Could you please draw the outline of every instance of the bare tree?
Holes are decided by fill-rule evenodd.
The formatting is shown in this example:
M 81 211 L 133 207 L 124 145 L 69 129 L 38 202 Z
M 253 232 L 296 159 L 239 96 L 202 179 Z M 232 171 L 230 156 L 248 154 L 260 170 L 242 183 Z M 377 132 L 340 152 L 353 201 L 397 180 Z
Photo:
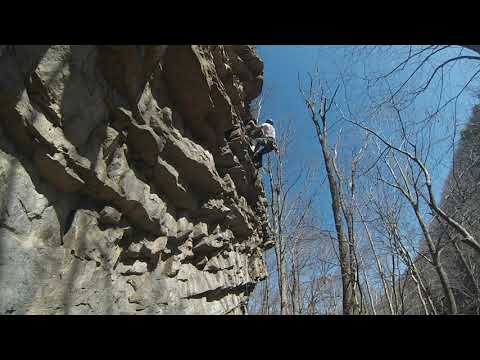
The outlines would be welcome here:
M 263 169 L 268 185 L 269 200 L 268 204 L 272 233 L 275 239 L 274 256 L 274 267 L 268 270 L 277 282 L 276 290 L 272 293 L 269 286 L 264 285 L 262 295 L 262 313 L 271 313 L 272 303 L 276 301 L 276 291 L 278 291 L 279 311 L 281 315 L 301 313 L 304 309 L 302 276 L 307 267 L 310 260 L 308 253 L 309 245 L 317 240 L 312 225 L 315 221 L 313 214 L 313 204 L 317 191 L 310 186 L 315 172 L 313 166 L 302 164 L 296 161 L 297 168 L 285 167 L 289 160 L 289 149 L 295 137 L 293 126 L 294 122 L 290 119 L 284 123 L 277 121 L 277 143 L 279 150 L 276 155 L 267 155 L 266 165 Z
M 281 183 L 283 179 L 281 170 L 277 174 L 277 183 L 275 183 L 270 157 L 267 166 L 268 170 L 270 187 L 271 201 L 269 206 L 270 210 L 273 232 L 275 239 L 275 252 L 277 263 L 278 285 L 280 296 L 280 310 L 282 315 L 287 315 L 289 310 L 287 288 L 287 276 L 285 252 L 285 247 L 283 235 L 283 228 L 280 219 L 280 201 Z
M 405 274 L 398 281 L 397 285 L 392 282 L 392 291 L 398 292 L 402 290 L 400 297 L 403 313 L 405 300 L 404 288 L 409 278 L 414 282 L 417 294 L 422 305 L 425 314 L 436 314 L 437 312 L 430 295 L 415 261 L 415 257 L 411 252 L 418 253 L 418 249 L 412 241 L 407 245 L 407 239 L 413 237 L 412 232 L 402 231 L 402 227 L 405 231 L 405 225 L 401 223 L 401 218 L 405 216 L 402 207 L 401 199 L 395 199 L 387 195 L 389 194 L 381 190 L 381 184 L 377 184 L 377 198 L 370 197 L 370 201 L 377 218 L 377 228 L 383 228 L 383 235 L 388 239 L 389 251 L 392 257 L 396 255 L 405 267 Z M 395 313 L 398 313 L 398 303 L 395 307 Z M 390 296 L 386 295 L 387 301 Z M 388 290 L 384 292 L 388 295 Z
M 439 241 L 435 242 L 429 230 L 427 222 L 422 214 L 420 201 L 423 199 L 434 213 L 440 218 L 458 231 L 464 238 L 463 240 L 475 249 L 480 249 L 474 237 L 469 233 L 467 229 L 446 213 L 438 206 L 436 200 L 432 187 L 432 178 L 427 168 L 425 161 L 420 159 L 417 144 L 409 140 L 406 132 L 400 110 L 393 104 L 402 129 L 402 144 L 403 148 L 394 145 L 382 136 L 376 131 L 355 121 L 350 121 L 369 133 L 373 134 L 388 150 L 389 158 L 384 160 L 386 167 L 392 180 L 388 180 L 383 177 L 379 177 L 379 180 L 396 189 L 407 199 L 414 212 L 430 251 L 431 259 L 433 265 L 441 281 L 449 306 L 449 312 L 453 314 L 457 313 L 457 307 L 454 295 L 447 275 L 441 263 L 440 257 L 443 247 L 439 245 Z M 406 157 L 407 163 L 405 167 L 400 165 L 396 153 L 398 153 Z M 414 150 L 410 151 L 404 147 L 409 146 Z M 422 191 L 422 187 L 426 187 L 426 194 Z
M 460 166 L 456 166 L 455 154 L 457 123 L 457 103 L 460 97 L 476 80 L 480 71 L 480 57 L 471 55 L 460 46 L 446 46 L 434 45 L 422 47 L 398 47 L 395 51 L 406 49 L 405 57 L 400 59 L 397 65 L 380 74 L 366 77 L 369 89 L 380 91 L 380 99 L 370 96 L 371 114 L 388 105 L 396 115 L 395 121 L 399 129 L 396 140 L 389 139 L 371 124 L 367 126 L 368 120 L 361 123 L 356 119 L 351 122 L 373 135 L 384 146 L 379 158 L 384 159 L 384 173 L 378 172 L 384 181 L 402 194 L 414 212 L 427 248 L 425 252 L 421 251 L 413 258 L 399 246 L 398 251 L 408 265 L 406 269 L 416 283 L 420 297 L 424 296 L 425 302 L 421 299 L 425 309 L 428 307 L 432 313 L 436 313 L 429 291 L 418 271 L 426 272 L 424 268 L 418 270 L 418 264 L 423 261 L 429 263 L 437 274 L 448 305 L 448 313 L 457 313 L 459 309 L 455 296 L 468 296 L 473 304 L 478 298 L 476 285 L 478 278 L 464 257 L 468 252 L 464 245 L 468 246 L 478 259 L 479 243 L 476 237 L 476 206 L 471 204 L 476 197 L 476 181 L 461 179 L 462 175 L 468 174 L 472 168 L 478 168 L 478 161 L 471 159 Z M 441 202 L 437 200 L 433 188 L 435 177 L 432 173 L 432 166 L 428 161 L 428 155 L 435 141 L 430 137 L 433 118 L 438 120 L 449 105 L 454 106 L 453 123 L 453 133 L 450 137 L 453 163 L 449 184 L 444 188 L 444 196 Z M 403 112 L 427 90 L 437 91 L 438 102 L 433 110 L 428 111 L 424 118 L 418 118 L 409 124 L 403 118 Z M 445 80 L 452 67 L 462 62 L 470 66 L 471 76 L 466 72 L 466 81 L 453 96 L 443 96 L 449 89 Z M 459 268 L 463 268 L 470 285 L 468 289 L 461 279 L 455 279 L 459 276 Z M 479 52 L 480 47 L 463 45 L 471 50 Z M 454 258 L 458 259 L 457 265 L 450 265 Z M 469 149 L 468 154 L 476 156 L 476 152 Z M 418 142 L 418 138 L 426 138 L 426 142 Z M 386 90 L 383 97 L 381 88 Z M 349 112 L 351 119 L 356 118 Z M 389 52 L 393 47 L 385 49 Z
M 347 50 L 347 52 L 355 52 L 356 58 L 369 62 L 370 56 L 381 56 L 385 62 L 392 61 L 395 65 L 380 71 L 367 71 L 361 78 L 367 82 L 367 90 L 372 104 L 376 107 L 395 101 L 405 109 L 414 103 L 418 97 L 430 90 L 437 90 L 438 96 L 438 102 L 435 109 L 423 120 L 428 121 L 446 109 L 450 105 L 456 102 L 475 81 L 480 73 L 480 56 L 470 54 L 468 49 L 480 53 L 477 45 L 429 45 L 425 46 L 417 45 L 393 46 L 362 46 Z M 454 66 L 459 66 L 469 63 L 468 79 L 464 81 L 459 91 L 450 96 L 449 92 L 448 75 Z M 380 99 L 374 93 L 385 86 L 391 89 L 390 93 L 380 92 Z
M 327 175 L 332 203 L 332 209 L 335 225 L 339 251 L 339 258 L 342 277 L 343 291 L 343 312 L 348 315 L 358 313 L 358 306 L 356 300 L 355 290 L 356 282 L 356 271 L 351 271 L 355 265 L 352 255 L 354 250 L 352 244 L 350 244 L 346 235 L 342 215 L 342 208 L 341 191 L 335 170 L 334 157 L 328 143 L 328 128 L 327 115 L 330 110 L 336 94 L 339 89 L 337 88 L 327 103 L 326 95 L 323 86 L 315 87 L 314 80 L 310 74 L 308 74 L 310 79 L 307 95 L 300 85 L 299 88 L 309 112 L 310 118 L 314 125 L 317 137 L 321 146 L 325 168 Z M 320 93 L 316 94 L 319 89 Z

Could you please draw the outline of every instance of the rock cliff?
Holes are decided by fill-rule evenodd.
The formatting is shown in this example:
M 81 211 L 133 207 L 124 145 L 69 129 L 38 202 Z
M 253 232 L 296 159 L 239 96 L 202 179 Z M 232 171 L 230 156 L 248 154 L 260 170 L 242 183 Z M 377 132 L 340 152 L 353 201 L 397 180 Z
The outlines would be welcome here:
M 263 64 L 251 45 L 172 46 L 0 46 L 0 314 L 243 314 L 248 297 L 257 282 L 265 277 L 264 250 L 273 245 L 269 237 L 263 186 L 258 171 L 253 164 L 247 125 L 252 119 L 249 103 L 261 93 L 263 81 Z

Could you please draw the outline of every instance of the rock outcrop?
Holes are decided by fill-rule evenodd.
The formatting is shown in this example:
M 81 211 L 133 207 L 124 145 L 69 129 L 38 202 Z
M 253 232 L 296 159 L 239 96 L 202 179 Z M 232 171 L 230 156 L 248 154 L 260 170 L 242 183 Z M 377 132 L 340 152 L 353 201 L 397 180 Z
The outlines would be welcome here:
M 250 45 L 173 46 L 56 46 L 0 46 L 0 314 L 243 314 L 249 295 L 257 282 L 267 276 L 263 256 L 265 249 L 273 245 L 269 237 L 263 185 L 254 164 L 245 125 L 253 119 L 248 104 L 262 92 L 263 64 Z

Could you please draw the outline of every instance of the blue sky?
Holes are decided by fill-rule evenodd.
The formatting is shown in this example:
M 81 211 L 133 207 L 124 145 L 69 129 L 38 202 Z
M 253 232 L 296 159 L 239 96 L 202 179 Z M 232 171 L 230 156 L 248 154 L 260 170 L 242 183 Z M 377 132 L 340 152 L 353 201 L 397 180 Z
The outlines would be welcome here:
M 330 87 L 334 87 L 342 70 L 347 79 L 346 93 L 353 108 L 360 111 L 368 102 L 365 82 L 351 75 L 362 76 L 365 71 L 386 72 L 398 63 L 402 54 L 406 47 L 396 47 L 389 53 L 375 53 L 367 57 L 357 55 L 352 47 L 338 46 L 258 45 L 257 50 L 265 64 L 263 93 L 265 98 L 260 120 L 271 117 L 281 126 L 290 116 L 295 124 L 295 140 L 290 151 L 290 156 L 293 160 L 288 163 L 290 167 L 297 168 L 307 161 L 315 161 L 319 166 L 319 183 L 325 177 L 324 167 L 319 144 L 305 106 L 298 89 L 298 76 L 305 80 L 306 72 L 312 72 L 317 66 L 322 80 L 326 80 Z M 477 64 L 469 62 L 458 62 L 444 76 L 444 88 L 443 99 L 458 92 L 471 76 Z M 447 156 L 449 143 L 445 141 L 436 144 L 433 156 L 437 160 L 433 162 L 436 167 L 431 169 L 435 176 L 434 189 L 439 196 L 451 165 L 451 155 Z M 432 83 L 428 91 L 420 96 L 406 115 L 416 119 L 423 115 L 428 108 L 437 104 L 439 95 L 439 78 L 437 77 Z M 466 121 L 476 100 L 471 92 L 466 91 L 457 103 L 456 113 L 458 121 Z M 325 181 L 321 186 L 319 199 L 317 205 L 318 214 L 329 223 L 331 218 L 330 196 Z M 440 139 L 452 131 L 454 108 L 452 103 L 443 113 L 440 125 L 435 129 L 435 137 Z M 347 151 L 360 140 L 356 134 L 345 132 L 341 138 L 341 149 Z M 445 51 L 436 61 L 441 61 L 458 53 L 460 48 L 454 48 Z M 393 78 L 393 82 L 403 82 L 409 73 L 405 71 L 399 73 L 397 78 Z M 413 86 L 430 73 L 426 71 L 410 81 Z M 330 145 L 336 138 L 338 128 L 333 128 L 330 134 Z M 332 124 L 337 114 L 331 113 Z M 340 94 L 339 103 L 345 94 Z

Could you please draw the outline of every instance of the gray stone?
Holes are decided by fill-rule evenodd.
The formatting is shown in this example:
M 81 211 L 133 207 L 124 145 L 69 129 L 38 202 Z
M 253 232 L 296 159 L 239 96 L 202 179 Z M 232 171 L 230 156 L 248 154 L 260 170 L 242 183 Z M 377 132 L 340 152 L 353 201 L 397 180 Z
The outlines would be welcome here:
M 122 215 L 119 211 L 112 207 L 108 206 L 106 206 L 102 210 L 101 209 L 99 222 L 102 224 L 115 225 L 119 223 Z
M 121 46 L 48 45 L 44 46 L 0 46 L 0 290 L 0 314 L 240 314 L 247 295 L 243 289 L 266 277 L 262 250 L 270 245 L 263 185 L 250 157 L 250 138 L 243 126 L 251 120 L 248 99 L 258 95 L 262 85 L 263 65 L 251 46 L 237 45 Z
M 152 253 L 150 254 L 156 254 L 165 249 L 167 244 L 168 238 L 166 237 L 159 237 L 152 241 L 153 242 L 148 241 L 144 243 L 146 248 Z

